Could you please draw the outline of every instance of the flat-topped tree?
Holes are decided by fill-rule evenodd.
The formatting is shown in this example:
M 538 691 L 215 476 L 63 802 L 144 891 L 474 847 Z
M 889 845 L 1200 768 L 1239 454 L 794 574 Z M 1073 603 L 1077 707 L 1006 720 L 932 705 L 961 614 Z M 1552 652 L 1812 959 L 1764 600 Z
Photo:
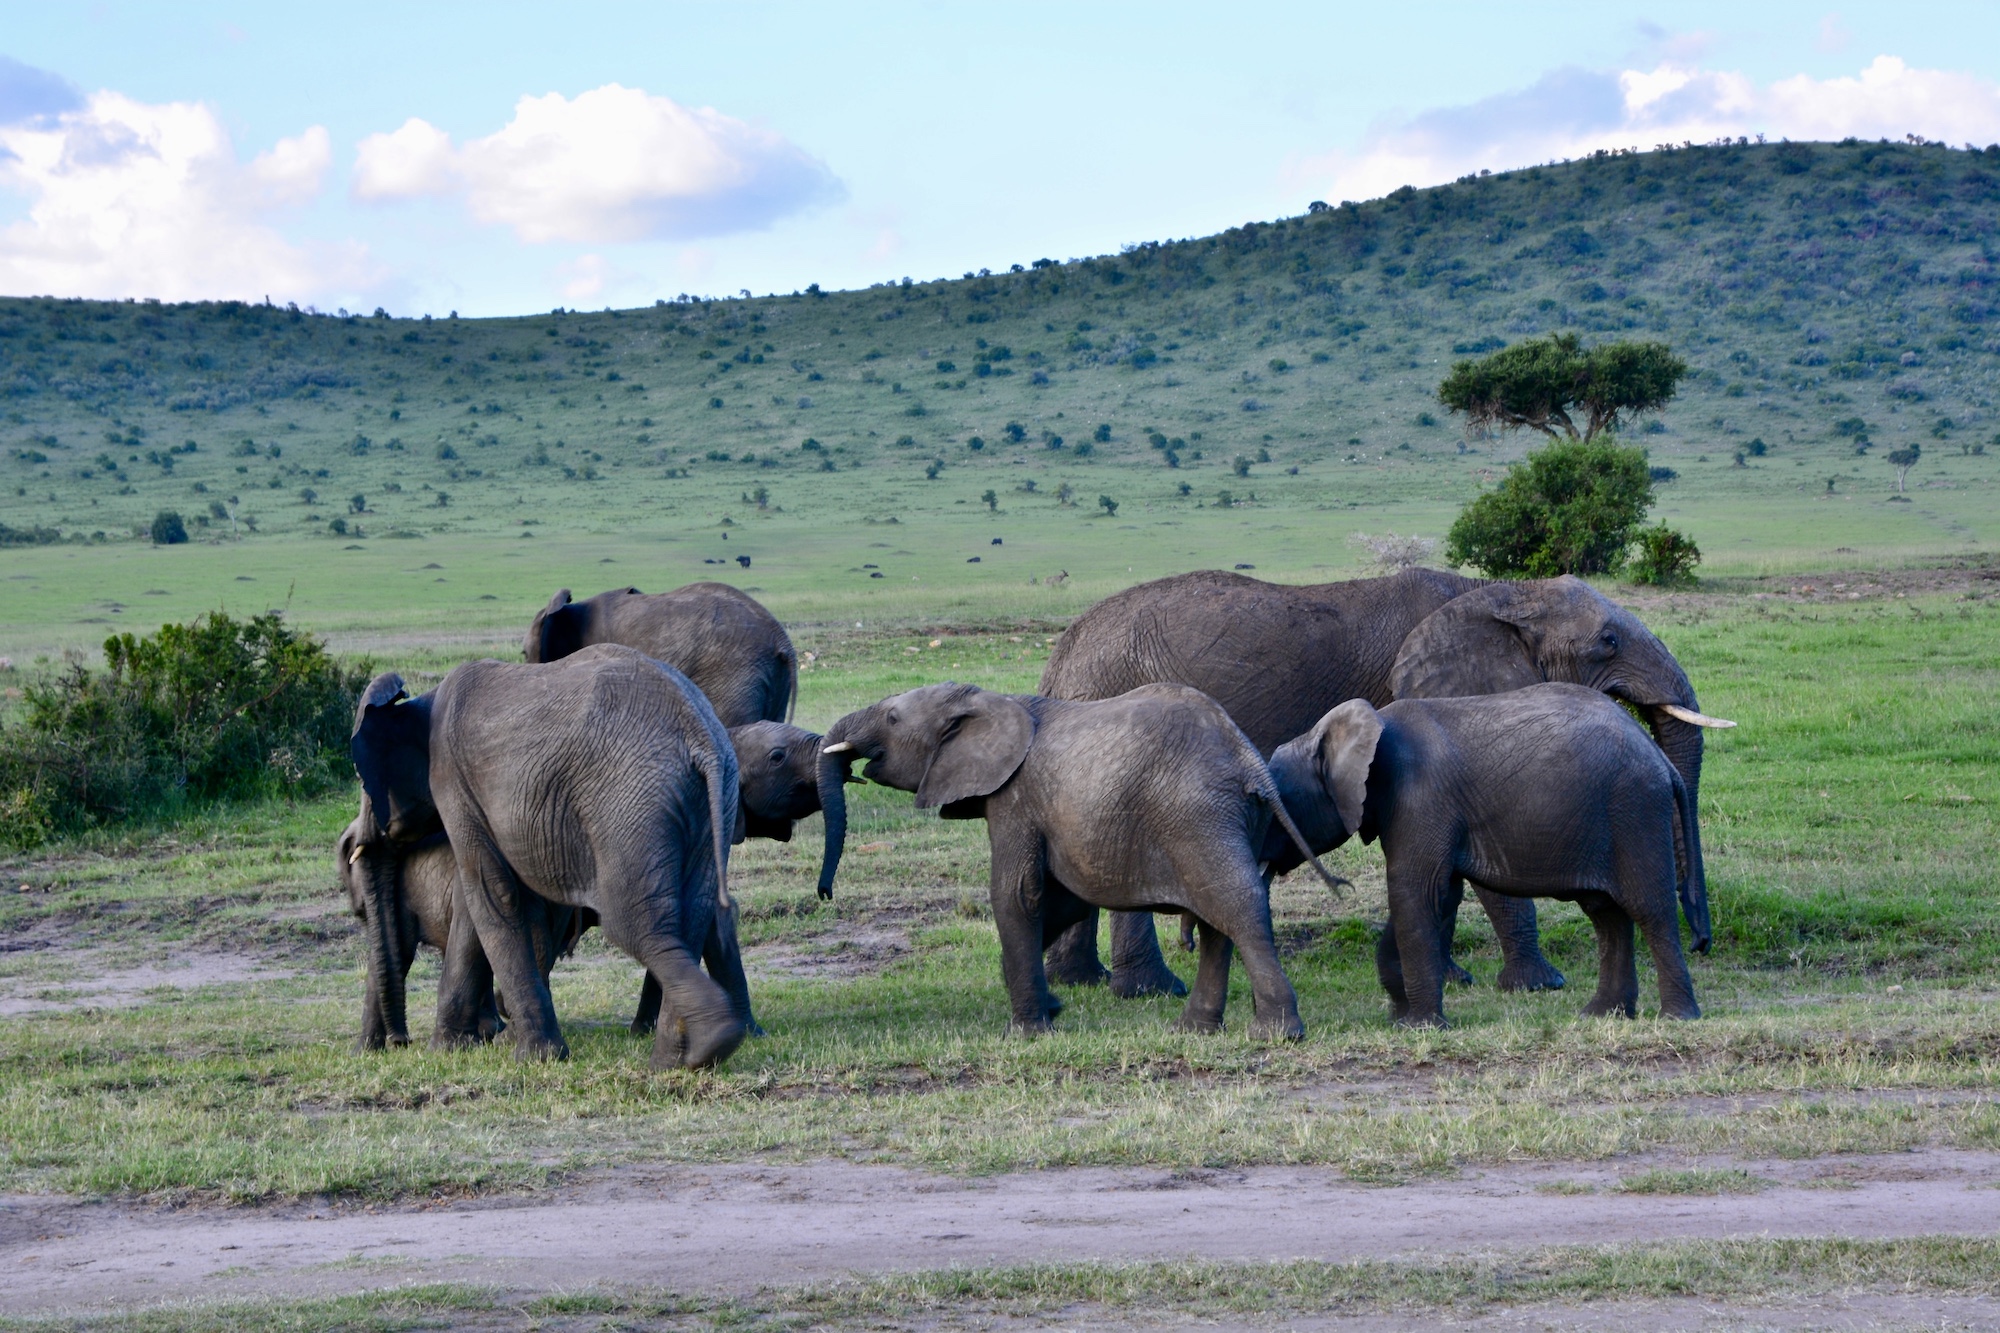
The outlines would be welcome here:
M 1469 426 L 1504 429 L 1531 428 L 1556 439 L 1591 440 L 1636 414 L 1665 407 L 1690 368 L 1663 343 L 1617 342 L 1586 350 L 1576 334 L 1564 333 L 1524 341 L 1481 358 L 1457 362 L 1438 388 L 1438 400 L 1454 413 L 1465 413 Z
M 1912 443 L 1908 447 L 1890 452 L 1885 457 L 1886 462 L 1897 469 L 1898 494 L 1906 494 L 1906 479 L 1908 471 L 1920 461 L 1921 453 L 1920 445 Z

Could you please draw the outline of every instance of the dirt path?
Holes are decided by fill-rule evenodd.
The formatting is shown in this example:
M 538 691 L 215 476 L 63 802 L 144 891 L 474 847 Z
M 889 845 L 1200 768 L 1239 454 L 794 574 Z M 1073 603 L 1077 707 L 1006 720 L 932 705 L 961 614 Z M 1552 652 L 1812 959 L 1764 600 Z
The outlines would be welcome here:
M 896 1168 L 829 1162 L 800 1166 L 739 1165 L 619 1172 L 553 1196 L 367 1210 L 312 1207 L 165 1210 L 30 1196 L 0 1198 L 0 1308 L 19 1313 L 269 1294 L 321 1295 L 426 1281 L 478 1282 L 521 1293 L 602 1285 L 735 1293 L 856 1273 L 1042 1261 L 1427 1257 L 1551 1245 L 1757 1235 L 1882 1238 L 1941 1233 L 1991 1235 L 2000 1229 L 2000 1153 L 1927 1152 L 1797 1163 L 1729 1163 L 1771 1184 L 1755 1192 L 1706 1196 L 1627 1194 L 1614 1188 L 1640 1166 L 1516 1166 L 1470 1171 L 1455 1180 L 1387 1187 L 1356 1185 L 1323 1170 L 1268 1168 L 1224 1172 L 1088 1169 L 957 1179 Z

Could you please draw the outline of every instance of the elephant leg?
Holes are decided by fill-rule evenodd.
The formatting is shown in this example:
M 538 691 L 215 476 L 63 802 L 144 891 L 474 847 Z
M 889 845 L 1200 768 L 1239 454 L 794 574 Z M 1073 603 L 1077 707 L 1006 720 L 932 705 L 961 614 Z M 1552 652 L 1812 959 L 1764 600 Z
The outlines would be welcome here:
M 407 1032 L 397 1035 L 390 1032 L 388 1022 L 381 1009 L 381 998 L 378 987 L 370 985 L 364 988 L 364 1006 L 362 1032 L 358 1048 L 364 1051 L 382 1049 L 387 1046 L 407 1044 Z M 417 948 L 421 941 L 417 923 L 405 913 L 398 927 L 398 940 L 402 977 L 407 990 L 407 979 L 414 962 Z
M 1396 1021 L 1407 1026 L 1448 1026 L 1441 1006 L 1449 959 L 1445 946 L 1448 928 L 1462 895 L 1461 881 L 1446 866 L 1433 863 L 1417 867 L 1396 863 L 1407 859 L 1399 856 L 1389 867 L 1388 895 L 1406 1002 Z
M 753 1015 L 736 929 L 736 913 L 733 907 L 716 911 L 704 948 L 703 961 L 709 975 L 727 994 L 749 1037 L 760 1037 L 767 1035 Z
M 1222 1031 L 1233 945 L 1229 936 L 1204 920 L 1197 919 L 1196 926 L 1200 950 L 1195 983 L 1184 1009 L 1174 1025 L 1179 1031 L 1209 1033 Z
M 1539 945 L 1536 909 L 1532 899 L 1512 897 L 1475 885 L 1475 892 L 1498 937 L 1503 957 L 1503 965 L 1497 984 L 1502 991 L 1530 991 L 1563 989 L 1567 978 L 1544 957 Z
M 1625 909 L 1645 938 L 1656 969 L 1662 1016 L 1689 1021 L 1702 1015 L 1694 995 L 1691 977 L 1683 950 L 1677 913 L 1678 900 L 1670 891 L 1663 895 L 1657 892 Z M 1669 887 L 1674 883 L 1670 869 L 1664 881 Z
M 1155 915 L 1151 912 L 1112 911 L 1111 915 L 1112 955 L 1109 987 L 1120 998 L 1136 998 L 1152 995 L 1180 996 L 1189 993 L 1186 984 L 1167 966 L 1159 946 Z
M 629 1029 L 633 1035 L 648 1035 L 655 1031 L 662 1004 L 662 991 L 658 980 L 648 971 L 644 977 L 637 1008 Z
M 1223 919 L 1218 923 L 1240 954 L 1252 987 L 1254 1014 L 1249 1035 L 1262 1040 L 1300 1040 L 1305 1032 L 1298 1012 L 1296 994 L 1280 962 L 1269 915 L 1268 900 L 1245 892 L 1216 914 Z
M 1632 917 L 1607 894 L 1594 892 L 1580 895 L 1577 900 L 1579 906 L 1591 920 L 1597 934 L 1599 974 L 1597 992 L 1583 1010 L 1585 1016 L 1621 1015 L 1635 1018 L 1638 991 Z
M 532 895 L 495 851 L 476 833 L 453 840 L 459 868 L 458 906 L 463 907 L 498 986 L 507 997 L 517 1059 L 567 1058 L 569 1050 L 556 1020 L 552 998 L 542 972 L 529 920 Z M 457 934 L 455 913 L 453 936 Z
M 1098 949 L 1098 910 L 1091 906 L 1086 916 L 1056 934 L 1044 952 L 1046 974 L 1052 983 L 1065 986 L 1104 985 L 1113 975 L 1100 963 Z
M 438 990 L 436 1022 L 431 1044 L 434 1049 L 447 1049 L 491 1042 L 504 1027 L 492 969 L 466 910 L 455 912 L 444 952 L 444 961 Z
M 1049 1030 L 1056 1007 L 1043 965 L 1045 873 L 1044 854 L 1040 832 L 1016 818 L 997 818 L 989 811 L 990 895 L 1001 949 L 1003 977 L 1009 996 L 1011 1010 L 1010 1031 L 1033 1035 Z
M 1455 960 L 1457 911 L 1455 907 L 1445 912 L 1443 920 L 1441 943 L 1445 956 L 1445 979 L 1447 983 L 1468 986 L 1477 985 L 1477 977 Z
M 1377 937 L 1376 960 L 1379 981 L 1390 999 L 1392 1021 L 1401 1025 L 1408 1019 L 1409 1007 L 1395 928 L 1393 921 L 1384 925 Z

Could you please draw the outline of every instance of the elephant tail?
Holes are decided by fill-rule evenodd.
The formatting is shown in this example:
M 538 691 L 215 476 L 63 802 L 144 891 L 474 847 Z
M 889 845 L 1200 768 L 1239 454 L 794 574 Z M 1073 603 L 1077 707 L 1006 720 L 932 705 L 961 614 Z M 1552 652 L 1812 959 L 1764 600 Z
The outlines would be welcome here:
M 740 808 L 740 799 L 732 773 L 727 770 L 716 747 L 712 743 L 698 757 L 707 789 L 710 810 L 713 856 L 717 881 L 717 906 L 722 913 L 732 911 L 734 906 L 727 887 L 727 858 Z
M 788 642 L 781 653 L 781 659 L 784 665 L 787 677 L 788 699 L 782 720 L 788 724 L 792 723 L 795 713 L 798 694 L 800 669 L 796 649 Z
M 1276 820 L 1282 827 L 1306 863 L 1310 864 L 1329 889 L 1338 894 L 1343 887 L 1352 887 L 1351 882 L 1328 871 L 1319 861 L 1289 813 L 1267 769 L 1262 766 L 1260 758 L 1259 767 L 1260 783 L 1252 789 L 1254 794 L 1269 805 Z

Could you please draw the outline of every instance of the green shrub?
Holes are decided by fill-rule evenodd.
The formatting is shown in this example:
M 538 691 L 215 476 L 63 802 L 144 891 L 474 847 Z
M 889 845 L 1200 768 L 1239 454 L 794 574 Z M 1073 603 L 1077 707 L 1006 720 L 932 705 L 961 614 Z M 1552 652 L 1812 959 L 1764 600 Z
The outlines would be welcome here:
M 1636 534 L 1624 570 L 1633 583 L 1665 586 L 1694 582 L 1694 567 L 1701 559 L 1699 548 L 1692 539 L 1662 523 L 1641 530 Z
M 1547 577 L 1615 571 L 1653 498 L 1645 451 L 1607 441 L 1559 440 L 1530 455 L 1494 489 L 1467 504 L 1447 535 L 1446 556 L 1455 565 L 1472 565 L 1492 576 Z
M 290 630 L 275 612 L 240 621 L 216 612 L 143 638 L 125 634 L 105 640 L 106 668 L 96 672 L 74 662 L 57 677 L 26 688 L 20 721 L 0 731 L 0 843 L 29 847 L 57 834 L 143 818 L 173 815 L 189 803 L 274 795 L 305 795 L 337 785 L 352 776 L 347 744 L 354 704 L 371 671 L 366 663 L 343 668 L 313 636 Z
M 162 510 L 157 513 L 150 526 L 151 541 L 158 545 L 181 544 L 189 540 L 182 516 L 178 512 Z

